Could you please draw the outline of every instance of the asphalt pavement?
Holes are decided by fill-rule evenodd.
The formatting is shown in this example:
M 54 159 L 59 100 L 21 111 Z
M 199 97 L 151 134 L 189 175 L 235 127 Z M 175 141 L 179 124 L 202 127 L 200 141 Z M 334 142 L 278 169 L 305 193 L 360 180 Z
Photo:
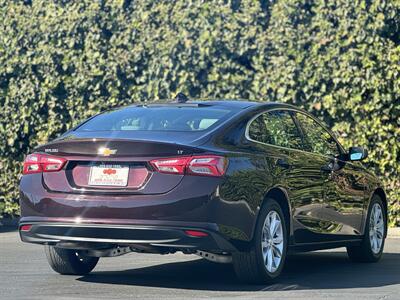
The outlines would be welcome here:
M 383 259 L 376 264 L 358 264 L 349 262 L 344 248 L 331 250 L 292 255 L 288 259 L 286 267 L 279 281 L 268 285 L 246 285 L 237 281 L 231 265 L 217 264 L 203 260 L 196 256 L 180 254 L 168 255 L 139 254 L 133 253 L 113 258 L 102 258 L 93 272 L 85 276 L 62 276 L 53 272 L 47 263 L 42 246 L 21 243 L 17 231 L 8 231 L 3 228 L 0 234 L 0 299 L 160 299 L 214 299 L 218 298 L 241 299 L 389 299 L 400 299 L 400 238 L 388 238 Z

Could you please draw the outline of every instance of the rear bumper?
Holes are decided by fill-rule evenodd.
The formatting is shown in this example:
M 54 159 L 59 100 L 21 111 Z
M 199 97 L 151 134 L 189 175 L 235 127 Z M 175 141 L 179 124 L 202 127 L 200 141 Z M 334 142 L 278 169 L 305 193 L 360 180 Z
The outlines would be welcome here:
M 46 223 L 65 223 L 75 227 L 80 224 L 95 224 L 103 226 L 116 225 L 147 227 L 203 229 L 215 233 L 223 239 L 236 244 L 236 241 L 245 243 L 251 240 L 256 217 L 256 213 L 249 204 L 240 197 L 233 199 L 220 196 L 220 185 L 224 179 L 198 176 L 185 176 L 177 186 L 168 193 L 160 194 L 134 194 L 130 195 L 110 194 L 77 194 L 65 192 L 51 192 L 44 186 L 41 173 L 22 176 L 20 187 L 21 224 Z M 40 239 L 49 240 L 40 236 Z
M 103 244 L 118 245 L 130 245 L 141 244 L 159 247 L 165 247 L 177 249 L 187 249 L 196 250 L 233 252 L 237 250 L 229 241 L 225 239 L 216 231 L 217 227 L 215 224 L 210 224 L 200 227 L 185 226 L 137 225 L 94 224 L 59 223 L 52 222 L 20 222 L 20 229 L 22 225 L 32 225 L 29 231 L 19 231 L 22 242 L 41 244 L 60 245 L 64 243 L 70 243 L 86 245 L 92 245 L 95 249 L 97 245 Z M 186 234 L 184 230 L 196 230 L 207 234 L 207 236 L 195 237 Z

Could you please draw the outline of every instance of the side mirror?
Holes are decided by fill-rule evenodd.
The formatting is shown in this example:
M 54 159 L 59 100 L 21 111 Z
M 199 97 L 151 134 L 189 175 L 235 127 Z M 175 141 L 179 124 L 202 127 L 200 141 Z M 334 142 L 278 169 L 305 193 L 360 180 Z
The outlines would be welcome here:
M 350 147 L 349 150 L 348 156 L 348 160 L 353 161 L 360 161 L 368 157 L 368 151 L 365 149 L 361 147 Z

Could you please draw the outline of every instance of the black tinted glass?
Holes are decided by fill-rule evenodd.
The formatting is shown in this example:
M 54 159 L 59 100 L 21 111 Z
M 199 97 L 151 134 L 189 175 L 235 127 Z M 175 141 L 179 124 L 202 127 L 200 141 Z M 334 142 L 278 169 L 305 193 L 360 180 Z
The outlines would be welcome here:
M 328 156 L 338 156 L 340 153 L 339 146 L 329 132 L 319 124 L 311 118 L 304 114 L 300 113 L 296 113 L 296 116 L 303 129 L 304 133 L 306 137 L 307 145 L 308 150 L 312 151 L 312 152 Z
M 133 131 L 137 130 L 146 131 L 200 131 L 209 129 L 227 118 L 233 114 L 229 109 L 225 109 L 210 107 L 194 107 L 168 106 L 157 106 L 129 107 L 104 113 L 99 115 L 88 121 L 78 128 L 77 131 Z
M 271 111 L 263 114 L 256 118 L 249 126 L 249 137 L 253 140 L 282 147 L 285 147 L 295 149 L 302 149 L 302 139 L 289 111 Z

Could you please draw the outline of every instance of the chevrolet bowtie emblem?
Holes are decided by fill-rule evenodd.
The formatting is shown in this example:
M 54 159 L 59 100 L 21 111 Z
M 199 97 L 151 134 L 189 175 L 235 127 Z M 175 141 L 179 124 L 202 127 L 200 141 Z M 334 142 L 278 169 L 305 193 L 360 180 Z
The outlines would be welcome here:
M 112 149 L 101 147 L 98 151 L 98 155 L 108 156 L 116 154 L 117 150 L 116 149 Z

